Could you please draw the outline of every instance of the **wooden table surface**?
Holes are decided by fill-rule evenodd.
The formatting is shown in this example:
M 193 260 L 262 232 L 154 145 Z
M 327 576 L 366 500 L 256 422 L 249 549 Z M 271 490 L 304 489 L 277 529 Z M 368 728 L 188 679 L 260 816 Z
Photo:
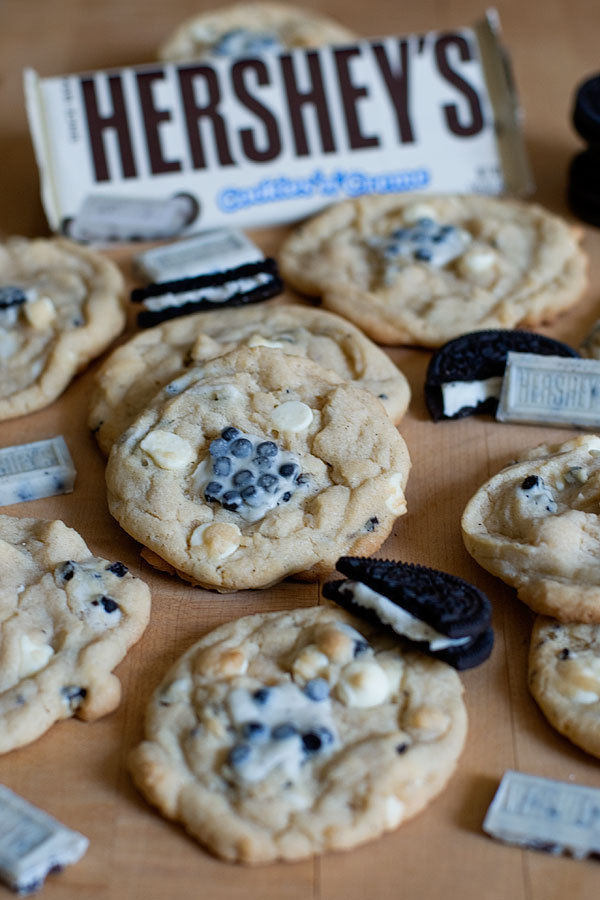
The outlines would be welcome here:
M 80 376 L 57 402 L 41 412 L 0 425 L 1 446 L 64 434 L 79 472 L 74 494 L 4 508 L 8 514 L 62 519 L 81 533 L 96 555 L 122 560 L 151 585 L 154 611 L 145 635 L 117 670 L 124 689 L 120 710 L 91 725 L 73 719 L 57 725 L 35 743 L 0 758 L 0 780 L 90 838 L 90 848 L 80 863 L 47 880 L 43 896 L 49 900 L 189 900 L 365 900 L 441 900 L 451 896 L 467 900 L 544 900 L 596 898 L 600 873 L 597 862 L 578 861 L 507 847 L 482 834 L 482 821 L 503 772 L 510 768 L 600 788 L 600 763 L 558 735 L 539 712 L 526 687 L 526 664 L 532 616 L 509 588 L 480 569 L 463 549 L 458 522 L 465 504 L 478 486 L 521 448 L 546 440 L 566 440 L 571 431 L 499 424 L 488 418 L 432 424 L 424 407 L 422 386 L 429 353 L 399 348 L 389 352 L 410 380 L 414 400 L 401 428 L 415 463 L 408 484 L 409 513 L 399 520 L 383 551 L 389 556 L 428 564 L 463 576 L 487 592 L 493 603 L 497 642 L 490 662 L 462 675 L 470 721 L 466 748 L 450 785 L 422 814 L 390 835 L 354 851 L 297 863 L 247 869 L 226 864 L 209 856 L 177 826 L 161 818 L 134 789 L 123 762 L 141 736 L 143 707 L 169 665 L 195 640 L 215 625 L 249 613 L 318 603 L 318 586 L 286 582 L 267 591 L 222 596 L 196 589 L 153 570 L 139 558 L 139 548 L 110 517 L 106 506 L 102 458 L 85 426 L 87 399 L 95 365 Z M 209 4 L 209 0 L 29 0 L 0 0 L 0 232 L 33 236 L 47 234 L 22 99 L 21 71 L 25 64 L 48 76 L 95 68 L 149 62 L 159 41 L 184 17 Z M 501 0 L 498 6 L 526 117 L 525 130 L 537 186 L 536 200 L 566 216 L 565 181 L 568 161 L 581 144 L 569 124 L 573 87 L 598 66 L 597 48 L 600 8 L 595 0 Z M 392 0 L 365 3 L 325 0 L 324 9 L 361 35 L 411 32 L 470 25 L 484 13 L 476 0 L 427 0 L 403 6 Z M 590 286 L 580 305 L 543 331 L 577 345 L 598 315 L 600 232 L 585 228 L 585 245 L 590 255 Z M 276 251 L 283 231 L 271 230 L 252 234 L 265 250 Z M 128 276 L 131 248 L 122 247 L 112 253 Z

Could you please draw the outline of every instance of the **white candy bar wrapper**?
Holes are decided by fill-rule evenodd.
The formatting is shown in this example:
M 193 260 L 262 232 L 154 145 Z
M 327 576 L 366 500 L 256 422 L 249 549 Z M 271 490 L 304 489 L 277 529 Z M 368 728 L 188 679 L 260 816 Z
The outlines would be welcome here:
M 136 271 L 140 276 L 152 282 L 162 282 L 232 269 L 247 263 L 263 260 L 264 256 L 258 247 L 240 230 L 224 228 L 203 233 L 149 250 L 136 256 L 134 260 Z
M 30 893 L 40 888 L 49 872 L 76 862 L 83 856 L 89 845 L 89 840 L 83 835 L 66 827 L 4 786 L 0 784 L 0 879 L 12 889 L 22 895 Z
M 502 391 L 496 417 L 500 421 L 562 426 L 576 425 L 591 428 L 600 427 L 600 361 L 565 357 L 544 356 L 533 354 L 509 352 L 502 387 Z
M 533 187 L 520 127 L 520 116 L 507 60 L 499 42 L 498 18 L 493 10 L 475 27 L 401 37 L 385 37 L 343 46 L 268 52 L 248 58 L 220 57 L 183 63 L 165 63 L 41 79 L 31 68 L 25 71 L 25 94 L 30 127 L 41 178 L 42 199 L 51 228 L 81 240 L 96 241 L 169 238 L 222 226 L 255 226 L 295 221 L 343 198 L 408 191 L 525 194 Z
M 504 842 L 556 854 L 567 853 L 579 859 L 600 853 L 600 789 L 563 782 L 509 770 L 504 775 L 483 823 L 483 831 Z
M 75 479 L 76 471 L 65 441 L 62 435 L 28 444 L 4 447 L 0 449 L 0 507 L 12 504 L 72 492 Z

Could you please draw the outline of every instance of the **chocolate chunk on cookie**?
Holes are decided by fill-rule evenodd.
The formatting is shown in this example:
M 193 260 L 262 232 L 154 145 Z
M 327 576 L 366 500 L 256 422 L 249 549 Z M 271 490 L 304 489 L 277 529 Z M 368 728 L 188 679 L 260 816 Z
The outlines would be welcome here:
M 335 566 L 349 580 L 326 583 L 323 588 L 323 594 L 352 613 L 380 625 L 432 655 L 459 669 L 466 669 L 477 665 L 487 659 L 493 646 L 493 633 L 491 627 L 491 606 L 486 596 L 474 586 L 455 576 L 423 566 L 387 560 L 341 557 Z
M 551 356 L 578 357 L 578 352 L 564 343 L 539 334 L 518 330 L 486 330 L 464 334 L 447 343 L 433 354 L 428 367 L 425 383 L 425 398 L 428 409 L 433 420 L 462 418 L 474 414 L 496 414 L 503 376 L 509 351 Z

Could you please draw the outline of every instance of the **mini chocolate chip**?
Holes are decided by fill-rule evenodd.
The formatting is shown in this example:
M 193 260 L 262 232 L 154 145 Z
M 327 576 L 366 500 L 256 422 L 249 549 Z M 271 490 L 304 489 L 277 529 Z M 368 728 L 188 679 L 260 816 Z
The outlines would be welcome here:
M 226 441 L 231 441 L 237 437 L 240 433 L 238 429 L 232 426 L 224 428 L 221 434 L 222 438 Z
M 258 488 L 253 485 L 249 485 L 242 490 L 241 493 L 242 498 L 246 501 L 256 498 L 259 494 Z
M 222 438 L 218 438 L 213 440 L 209 446 L 209 452 L 211 456 L 216 457 L 220 457 L 225 456 L 230 452 L 230 447 L 227 441 Z
M 378 517 L 371 517 L 366 523 L 364 527 L 367 532 L 373 532 L 379 523 Z
M 309 753 L 313 753 L 319 750 L 321 747 L 322 742 L 320 737 L 316 733 L 310 732 L 302 736 L 302 741 L 304 750 Z
M 258 740 L 262 738 L 266 739 L 268 730 L 266 725 L 257 721 L 251 721 L 243 724 L 242 731 L 244 737 L 251 740 Z
M 231 490 L 225 492 L 222 497 L 222 504 L 224 508 L 233 511 L 237 510 L 242 502 L 241 494 L 237 491 Z
M 388 399 L 388 395 L 384 393 L 380 393 L 378 396 L 379 399 Z
M 432 253 L 430 251 L 420 248 L 415 251 L 414 256 L 416 260 L 427 262 L 431 261 L 432 257 Z
M 309 483 L 310 481 L 310 476 L 306 474 L 302 473 L 297 476 L 296 483 L 299 485 L 305 485 Z
M 248 469 L 237 471 L 237 473 L 233 476 L 233 484 L 238 487 L 250 484 L 254 479 L 254 474 Z
M 207 501 L 216 499 L 223 489 L 223 485 L 218 482 L 212 481 L 206 485 L 205 490 L 205 497 Z
M 271 737 L 275 740 L 285 740 L 290 738 L 298 732 L 295 726 L 290 723 L 284 723 L 274 727 L 271 732 Z
M 256 452 L 258 456 L 269 457 L 273 457 L 277 455 L 278 451 L 277 445 L 273 442 L 269 441 L 259 443 L 256 448 Z
M 100 602 L 107 613 L 112 613 L 119 609 L 119 604 L 112 598 L 105 596 L 100 597 Z
M 122 563 L 117 561 L 108 566 L 106 570 L 114 574 L 120 578 L 124 577 L 129 571 L 127 567 Z
M 228 757 L 229 764 L 236 767 L 247 761 L 251 753 L 250 747 L 244 744 L 238 744 L 231 748 Z
M 531 489 L 539 484 L 539 480 L 538 476 L 527 476 L 523 481 L 520 486 L 522 490 L 526 491 Z
M 285 492 L 282 496 L 281 498 L 282 502 L 289 502 L 292 496 L 290 492 Z
M 276 490 L 278 483 L 278 477 L 268 473 L 260 475 L 257 481 L 257 485 L 265 490 L 270 493 L 272 493 Z
M 265 705 L 270 697 L 271 691 L 267 688 L 260 688 L 255 691 L 252 696 L 256 703 L 260 705 Z
M 563 648 L 558 655 L 558 657 L 562 660 L 568 659 L 570 655 L 570 652 L 568 648 Z
M 356 657 L 362 654 L 367 651 L 370 647 L 369 643 L 364 640 L 355 639 L 354 644 L 353 652 L 353 656 Z
M 60 571 L 60 575 L 64 581 L 68 581 L 72 579 L 74 575 L 75 571 L 75 564 L 71 561 L 66 561 L 63 565 Z
M 396 746 L 396 752 L 401 755 L 405 753 L 408 748 L 408 744 L 406 743 L 402 743 Z
M 329 684 L 324 678 L 314 678 L 307 682 L 304 688 L 304 692 L 309 699 L 318 702 L 325 700 L 329 695 Z
M 26 301 L 26 294 L 21 287 L 10 285 L 0 286 L 0 309 L 22 304 Z
M 282 477 L 289 478 L 296 474 L 297 466 L 293 463 L 283 463 L 279 468 L 279 473 Z
M 231 443 L 230 447 L 230 451 L 232 455 L 238 458 L 246 458 L 251 456 L 253 448 L 251 442 L 245 438 L 238 438 Z
M 213 466 L 213 471 L 215 475 L 220 476 L 229 476 L 231 469 L 231 461 L 229 457 L 225 456 L 221 456 L 214 459 Z
M 87 689 L 72 685 L 70 686 L 65 686 L 61 688 L 60 693 L 64 700 L 69 703 L 72 709 L 76 709 L 81 703 L 87 695 Z

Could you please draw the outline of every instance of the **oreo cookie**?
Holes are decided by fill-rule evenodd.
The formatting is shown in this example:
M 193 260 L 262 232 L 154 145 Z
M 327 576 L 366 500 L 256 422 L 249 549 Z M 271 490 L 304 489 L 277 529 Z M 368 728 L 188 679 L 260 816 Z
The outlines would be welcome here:
M 425 382 L 425 399 L 431 417 L 435 422 L 444 419 L 456 419 L 475 414 L 496 414 L 508 351 L 531 353 L 546 356 L 579 357 L 579 353 L 568 345 L 540 334 L 519 330 L 485 330 L 465 334 L 448 342 L 433 354 L 428 367 Z
M 486 596 L 474 586 L 455 576 L 420 565 L 384 560 L 353 557 L 341 557 L 335 566 L 349 580 L 329 582 L 323 586 L 323 595 L 351 613 L 379 625 L 415 648 L 460 670 L 474 667 L 489 658 L 493 645 L 493 631 L 491 627 L 491 606 Z
M 266 300 L 280 293 L 283 289 L 283 283 L 278 273 L 277 265 L 274 259 L 268 258 L 219 272 L 214 272 L 197 276 L 152 284 L 132 291 L 131 300 L 142 305 L 143 309 L 137 317 L 139 327 L 149 327 L 167 320 L 195 312 L 234 307 Z
M 575 97 L 572 118 L 574 126 L 583 139 L 587 142 L 589 148 L 574 157 L 569 168 L 568 187 L 568 202 L 571 209 L 579 218 L 596 226 L 600 226 L 600 75 L 596 75 L 582 83 L 578 88 Z

